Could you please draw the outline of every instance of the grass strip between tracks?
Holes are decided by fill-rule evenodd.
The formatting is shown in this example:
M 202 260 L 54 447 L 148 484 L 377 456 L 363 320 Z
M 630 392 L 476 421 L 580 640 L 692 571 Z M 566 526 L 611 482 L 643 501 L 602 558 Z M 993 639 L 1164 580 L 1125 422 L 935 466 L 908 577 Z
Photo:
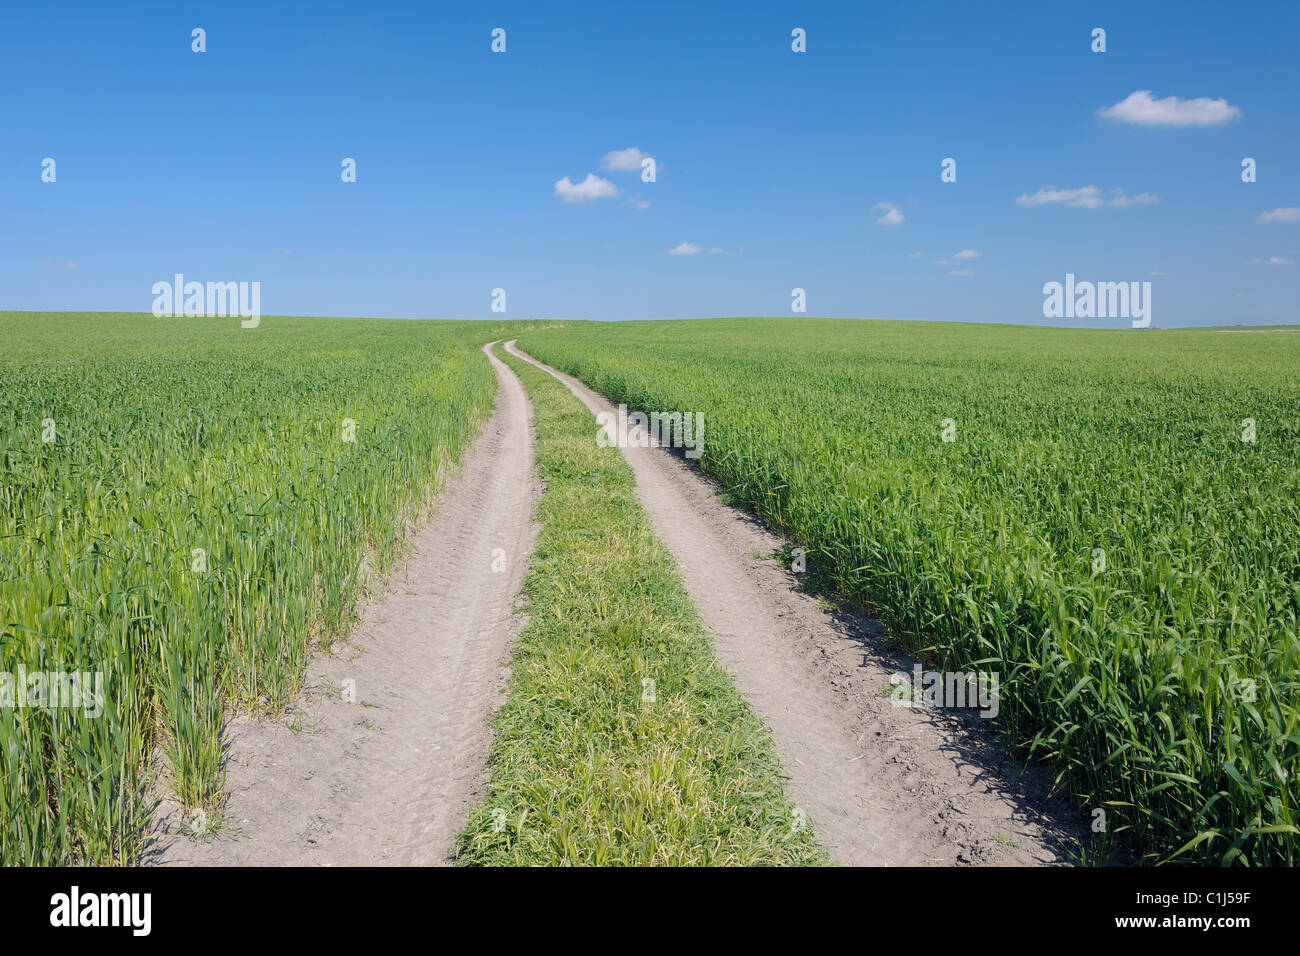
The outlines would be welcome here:
M 457 856 L 461 864 L 514 865 L 608 864 L 619 865 L 807 864 L 827 861 L 801 811 L 789 801 L 770 735 L 714 658 L 711 642 L 685 591 L 672 557 L 655 536 L 636 495 L 632 472 L 617 449 L 598 446 L 595 420 L 559 381 L 497 348 L 497 353 L 523 381 L 534 406 L 537 466 L 547 488 L 536 513 L 542 527 L 524 585 L 530 618 L 513 653 L 507 701 L 496 715 L 487 792 L 460 836 Z

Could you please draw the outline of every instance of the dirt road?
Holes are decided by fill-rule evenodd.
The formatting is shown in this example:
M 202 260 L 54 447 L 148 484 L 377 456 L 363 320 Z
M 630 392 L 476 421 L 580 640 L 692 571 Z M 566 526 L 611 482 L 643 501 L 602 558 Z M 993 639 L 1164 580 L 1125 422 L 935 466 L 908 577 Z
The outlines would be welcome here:
M 522 619 L 511 611 L 537 533 L 530 517 L 540 492 L 534 476 L 530 405 L 518 379 L 486 348 L 499 382 L 497 405 L 459 470 L 439 493 L 434 514 L 413 536 L 411 558 L 388 584 L 388 593 L 362 610 L 362 620 L 350 641 L 337 643 L 334 655 L 317 657 L 309 667 L 300 712 L 286 722 L 236 719 L 229 729 L 227 830 L 210 843 L 163 837 L 144 861 L 158 864 L 251 865 L 438 864 L 446 861 L 474 790 L 482 780 L 489 735 L 486 718 L 500 704 L 508 647 Z M 164 817 L 172 830 L 181 822 L 174 812 Z M 355 703 L 343 698 L 354 687 Z
M 879 622 L 829 610 L 824 603 L 798 590 L 798 579 L 783 565 L 767 557 L 783 543 L 755 520 L 719 502 L 714 487 L 681 459 L 661 448 L 629 447 L 622 450 L 635 473 L 638 493 L 658 536 L 675 556 L 694 604 L 714 635 L 716 652 L 747 699 L 772 730 L 785 769 L 791 776 L 791 794 L 840 863 L 869 865 L 1042 864 L 1066 861 L 1064 840 L 1076 831 L 1060 823 L 1064 809 L 1047 803 L 1048 780 L 1040 773 L 1020 774 L 986 730 L 931 709 L 901 707 L 888 695 L 891 675 L 912 670 L 912 660 L 892 651 Z M 511 341 L 507 350 L 558 377 L 594 414 L 613 407 L 585 386 L 520 352 Z
M 533 471 L 530 407 L 519 380 L 485 348 L 499 380 L 497 407 L 458 472 L 439 494 L 435 515 L 413 536 L 413 555 L 382 598 L 366 607 L 353 638 L 310 664 L 300 710 L 288 721 L 235 720 L 229 730 L 227 829 L 212 843 L 163 836 L 145 861 L 164 865 L 433 864 L 445 862 L 483 772 L 489 737 L 486 719 L 501 701 L 505 656 L 522 619 L 510 613 L 537 532 L 530 517 L 540 492 Z M 694 604 L 712 631 L 719 659 L 773 734 L 796 801 L 838 861 L 851 864 L 1034 864 L 1063 862 L 1071 829 L 1047 799 L 1047 781 L 1038 773 L 1020 775 L 985 729 L 934 710 L 903 708 L 888 696 L 891 675 L 910 671 L 912 661 L 892 650 L 879 622 L 834 610 L 800 589 L 796 575 L 769 557 L 783 543 L 755 520 L 719 502 L 713 485 L 665 448 L 623 448 L 656 533 L 675 556 Z M 506 348 L 561 379 L 593 413 L 611 410 L 603 397 L 518 351 L 511 341 Z M 165 813 L 165 826 L 174 830 L 186 821 Z

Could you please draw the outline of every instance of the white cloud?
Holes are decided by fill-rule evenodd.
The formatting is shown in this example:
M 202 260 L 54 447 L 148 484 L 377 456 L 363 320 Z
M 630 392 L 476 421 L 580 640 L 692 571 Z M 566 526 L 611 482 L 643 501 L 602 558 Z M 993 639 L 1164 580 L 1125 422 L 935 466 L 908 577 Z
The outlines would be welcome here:
M 585 179 L 576 185 L 566 176 L 554 184 L 554 194 L 568 203 L 589 203 L 598 199 L 616 197 L 619 193 L 613 183 L 608 180 L 598 177 L 592 173 L 588 173 Z
M 921 252 L 913 252 L 908 254 L 908 258 L 921 258 L 925 255 Z
M 1076 189 L 1059 189 L 1055 187 L 1042 187 L 1034 195 L 1022 194 L 1014 201 L 1020 206 L 1030 208 L 1045 204 L 1060 204 L 1083 208 L 1096 208 L 1104 204 L 1100 188 L 1095 186 L 1087 186 Z
M 616 171 L 637 171 L 641 169 L 642 159 L 650 158 L 650 154 L 645 153 L 634 146 L 626 149 L 610 151 L 602 158 L 602 164 L 607 170 Z
M 981 257 L 981 251 L 973 249 L 964 249 L 955 254 L 948 259 L 941 259 L 933 261 L 935 265 L 946 267 L 950 265 L 954 265 L 963 261 L 973 260 Z M 968 275 L 973 274 L 971 270 L 956 270 L 948 273 L 954 275 Z
M 876 219 L 876 223 L 887 226 L 896 226 L 902 224 L 906 219 L 896 205 L 889 203 L 882 202 L 877 204 L 872 208 L 875 210 L 883 210 L 884 214 Z
M 703 249 L 699 246 L 688 242 L 684 242 L 666 252 L 669 255 L 694 255 L 699 254 Z
M 1074 189 L 1061 189 L 1054 186 L 1043 187 L 1033 194 L 1023 194 L 1015 199 L 1015 203 L 1026 208 L 1030 208 L 1047 204 L 1059 204 L 1077 208 L 1097 209 L 1106 206 L 1126 208 L 1137 205 L 1144 205 L 1158 202 L 1158 197 L 1145 192 L 1133 197 L 1127 196 L 1122 189 L 1113 189 L 1108 199 L 1100 188 L 1094 184 Z
M 707 251 L 711 254 L 724 254 L 724 250 L 720 247 L 714 246 Z
M 1125 195 L 1122 189 L 1112 190 L 1112 197 L 1107 201 L 1106 205 L 1126 208 L 1138 205 L 1152 204 L 1158 202 L 1158 197 L 1152 194 L 1144 192 L 1132 197 Z
M 651 204 L 649 201 L 642 199 L 629 200 L 629 205 L 638 210 L 644 210 L 650 208 Z
M 1300 222 L 1300 208 L 1292 207 L 1282 207 L 1260 214 L 1256 221 L 1258 223 L 1291 222 Z
M 1162 271 L 1154 270 L 1150 272 L 1150 276 L 1155 277 L 1166 277 L 1170 274 Z
M 1287 259 L 1282 257 L 1274 256 L 1266 259 L 1256 258 L 1245 260 L 1243 264 L 1256 264 L 1279 265 L 1285 265 L 1292 264 L 1293 260 Z
M 1229 104 L 1224 98 L 1214 99 L 1203 97 L 1192 99 L 1183 99 L 1173 96 L 1155 100 L 1151 90 L 1138 90 L 1114 105 L 1097 110 L 1097 115 L 1103 118 L 1136 125 L 1199 126 L 1213 126 L 1222 125 L 1241 117 L 1241 109 Z

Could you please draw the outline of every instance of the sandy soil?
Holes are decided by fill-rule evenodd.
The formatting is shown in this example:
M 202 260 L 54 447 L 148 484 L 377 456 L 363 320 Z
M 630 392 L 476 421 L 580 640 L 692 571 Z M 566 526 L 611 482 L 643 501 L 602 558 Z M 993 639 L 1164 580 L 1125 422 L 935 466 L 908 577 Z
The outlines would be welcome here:
M 361 621 L 350 640 L 310 663 L 300 707 L 284 721 L 256 721 L 240 716 L 228 726 L 227 827 L 210 843 L 161 834 L 143 862 L 165 865 L 271 865 L 434 864 L 446 862 L 473 795 L 483 781 L 490 734 L 485 720 L 501 702 L 508 648 L 523 619 L 511 612 L 537 532 L 531 516 L 541 491 L 534 476 L 530 405 L 518 379 L 485 348 L 499 380 L 496 410 L 472 446 L 463 465 L 437 497 L 435 515 L 414 534 L 410 559 L 389 581 L 387 594 L 361 611 Z M 160 830 L 175 833 L 184 822 L 175 808 L 162 808 Z M 494 549 L 504 549 L 505 570 L 493 570 Z M 348 680 L 355 682 L 355 703 L 342 698 Z
M 667 449 L 630 447 L 622 450 L 636 474 L 637 490 L 659 537 L 674 554 L 697 609 L 713 633 L 717 656 L 771 730 L 791 782 L 791 793 L 837 861 L 848 864 L 940 865 L 981 864 L 1033 865 L 1067 862 L 1067 841 L 1079 836 L 1082 820 L 1049 797 L 1051 779 L 1037 767 L 1026 771 L 1004 754 L 985 724 L 938 709 L 902 707 L 887 695 L 891 675 L 912 670 L 912 660 L 894 650 L 879 621 L 829 609 L 825 602 L 800 591 L 798 577 L 769 556 L 784 543 L 756 520 L 718 501 L 716 488 Z M 609 403 L 574 379 L 535 361 L 509 344 L 506 349 L 557 376 L 593 413 L 612 410 Z

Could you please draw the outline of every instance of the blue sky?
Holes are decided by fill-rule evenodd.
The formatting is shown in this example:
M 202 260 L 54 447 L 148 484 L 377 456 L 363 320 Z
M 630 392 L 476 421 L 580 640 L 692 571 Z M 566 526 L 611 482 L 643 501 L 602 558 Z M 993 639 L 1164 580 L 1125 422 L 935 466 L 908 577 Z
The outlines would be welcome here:
M 1284 210 L 1300 208 L 1300 3 L 1230 3 L 696 4 L 661 1 L 651 4 L 205 3 L 6 3 L 0 23 L 0 309 L 149 311 L 152 284 L 180 272 L 197 281 L 261 281 L 263 313 L 489 318 L 492 288 L 507 290 L 507 317 L 615 319 L 790 313 L 791 289 L 806 289 L 808 315 L 1044 323 L 1042 284 L 1060 280 L 1151 281 L 1153 325 L 1300 322 L 1300 221 Z M 657 182 L 603 165 L 607 153 L 635 147 L 657 160 Z M 611 183 L 617 196 L 566 203 L 555 184 L 592 174 Z M 1097 114 L 1145 89 L 1160 103 L 1109 119 Z M 1191 117 L 1225 121 L 1191 126 L 1131 122 Z M 1242 157 L 1258 161 L 1258 182 L 1241 182 Z M 356 158 L 357 183 L 340 181 L 342 158 Z M 957 182 L 940 182 L 942 158 L 957 160 Z M 807 30 L 807 53 L 791 52 L 792 28 Z M 506 53 L 490 52 L 492 28 L 506 29 Z M 191 52 L 192 28 L 206 29 L 207 53 Z M 1107 52 L 1091 52 L 1093 28 L 1106 29 Z M 56 159 L 56 182 L 41 182 L 43 158 Z M 1059 324 L 1128 325 L 1113 319 Z M 668 255 L 684 243 L 701 253 Z

